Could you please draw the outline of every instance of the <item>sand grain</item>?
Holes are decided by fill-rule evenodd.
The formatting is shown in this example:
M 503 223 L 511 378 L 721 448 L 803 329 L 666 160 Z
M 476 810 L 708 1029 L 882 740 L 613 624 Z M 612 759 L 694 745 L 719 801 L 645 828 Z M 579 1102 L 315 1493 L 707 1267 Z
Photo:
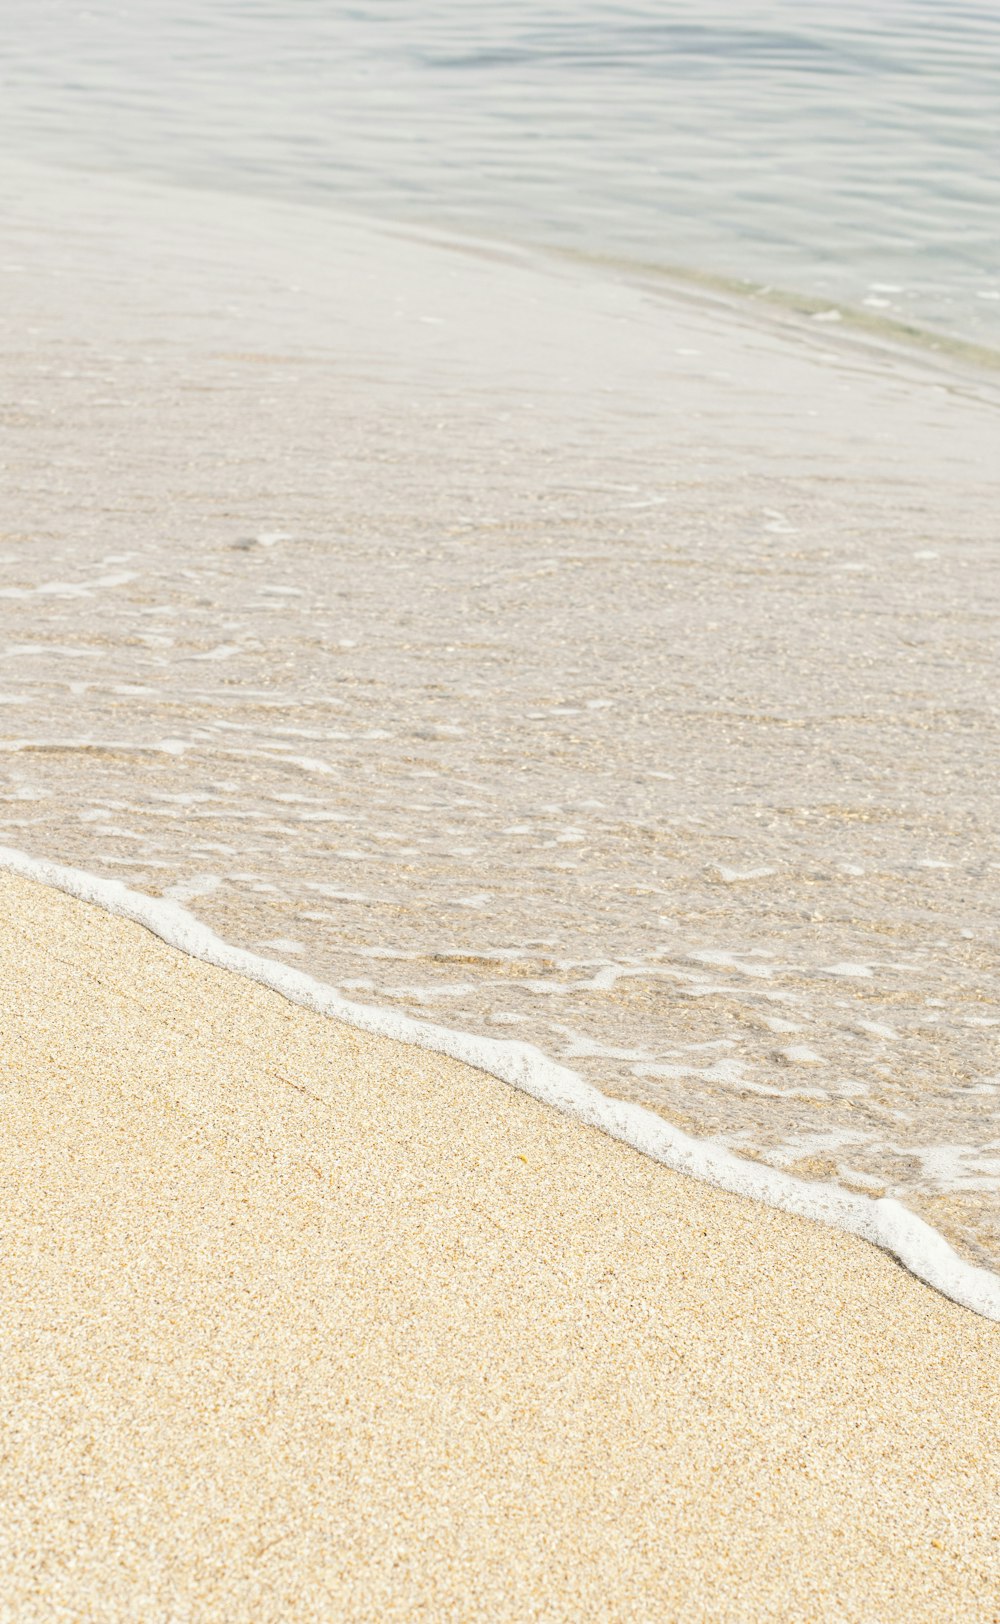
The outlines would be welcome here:
M 12 1619 L 310 1619 L 988 1620 L 1000 1617 L 1000 1341 L 995 1328 L 933 1294 L 864 1243 L 694 1184 L 451 1060 L 359 1034 L 172 950 L 139 928 L 35 884 L 0 874 L 0 1220 L 3 1224 L 0 1617 Z

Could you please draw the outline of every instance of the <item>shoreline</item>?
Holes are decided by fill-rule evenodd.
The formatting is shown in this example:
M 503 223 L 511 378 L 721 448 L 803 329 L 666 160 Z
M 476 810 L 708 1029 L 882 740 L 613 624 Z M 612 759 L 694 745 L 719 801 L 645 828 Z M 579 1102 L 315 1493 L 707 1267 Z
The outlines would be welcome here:
M 672 1145 L 721 1138 L 767 1183 L 770 1160 L 810 1188 L 858 1217 L 869 1194 L 898 1197 L 975 1265 L 997 1266 L 996 1167 L 982 1100 L 997 1091 L 990 1030 L 1000 1019 L 988 894 L 995 821 L 985 770 L 997 721 L 985 704 L 997 656 L 989 625 L 994 411 L 990 389 L 946 389 L 942 368 L 738 311 L 718 298 L 667 297 L 535 257 L 359 219 L 332 220 L 303 205 L 264 208 L 116 182 L 72 199 L 54 177 L 13 211 L 8 314 L 13 475 L 0 589 L 5 721 L 3 805 L 9 843 L 56 853 L 86 873 L 129 873 L 134 890 L 186 896 L 221 939 L 303 956 L 318 978 L 410 1018 L 444 1007 L 453 1026 L 487 1035 L 508 1024 L 623 1107 L 661 1112 Z
M 175 950 L 132 922 L 5 872 L 0 968 L 4 997 L 3 1322 L 17 1333 L 4 1366 L 12 1428 L 3 1466 L 9 1542 L 0 1554 L 0 1594 L 21 1619 L 47 1617 L 54 1602 L 97 1619 L 189 1613 L 234 1620 L 435 1618 L 771 1620 L 813 1616 L 893 1621 L 992 1616 L 1000 1555 L 995 1450 L 1000 1408 L 994 1333 L 852 1238 L 697 1184 L 451 1059 L 357 1031 Z
M 505 237 L 430 219 L 411 219 L 351 209 L 344 204 L 170 179 L 114 169 L 72 168 L 59 162 L 5 157 L 0 160 L 0 175 L 16 173 L 26 182 L 45 178 L 55 187 L 73 177 L 94 180 L 109 193 L 136 200 L 160 196 L 191 200 L 216 199 L 222 208 L 242 205 L 292 221 L 323 223 L 457 255 L 488 259 L 530 272 L 583 271 L 674 300 L 714 308 L 727 316 L 796 340 L 833 342 L 846 355 L 852 351 L 889 363 L 913 364 L 923 371 L 939 372 L 955 386 L 977 384 L 997 391 L 1000 366 L 1000 344 L 979 341 L 972 336 L 886 316 L 851 303 L 737 275 L 524 237 Z
M 741 1159 L 717 1144 L 693 1139 L 654 1114 L 628 1102 L 611 1099 L 531 1045 L 447 1029 L 369 1005 L 355 1003 L 301 971 L 228 944 L 176 902 L 140 895 L 121 884 L 0 847 L 0 871 L 38 881 L 142 926 L 169 945 L 195 959 L 253 980 L 296 1004 L 376 1036 L 388 1038 L 458 1060 L 518 1089 L 585 1126 L 593 1127 L 668 1168 L 717 1189 L 838 1229 L 881 1248 L 924 1284 L 987 1320 L 1000 1323 L 1000 1276 L 961 1260 L 942 1236 L 895 1200 L 875 1200 L 831 1187 L 812 1185 L 760 1164 Z

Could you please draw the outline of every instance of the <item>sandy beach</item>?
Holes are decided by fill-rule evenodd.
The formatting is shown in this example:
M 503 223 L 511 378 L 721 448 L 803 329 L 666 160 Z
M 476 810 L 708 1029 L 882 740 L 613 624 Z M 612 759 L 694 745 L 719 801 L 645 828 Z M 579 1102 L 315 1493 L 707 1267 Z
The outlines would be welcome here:
M 1000 1582 L 1000 1369 L 997 1328 L 942 1299 L 866 1243 L 693 1183 L 489 1077 L 443 1057 L 361 1034 L 169 948 L 138 926 L 11 874 L 0 874 L 3 1279 L 0 1291 L 4 1433 L 0 1617 L 12 1619 L 360 1619 L 995 1620 Z
M 1000 92 L 1000 13 L 988 6 L 663 0 L 320 7 L 308 0 L 149 0 L 143 7 L 21 8 L 6 32 L 0 161 L 0 1624 L 451 1624 L 1000 1624 L 1000 585 L 996 473 L 1000 440 L 999 168 L 987 162 Z

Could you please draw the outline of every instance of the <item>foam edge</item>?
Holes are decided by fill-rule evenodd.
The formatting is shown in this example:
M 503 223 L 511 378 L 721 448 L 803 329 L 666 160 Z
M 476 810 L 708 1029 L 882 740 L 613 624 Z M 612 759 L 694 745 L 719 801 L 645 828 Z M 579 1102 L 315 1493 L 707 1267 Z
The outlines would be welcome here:
M 0 869 L 41 883 L 140 924 L 176 950 L 269 987 L 292 1002 L 360 1029 L 445 1055 L 483 1071 L 626 1144 L 666 1166 L 721 1189 L 851 1233 L 889 1252 L 912 1274 L 950 1300 L 990 1320 L 1000 1323 L 1000 1275 L 966 1262 L 955 1253 L 943 1236 L 896 1200 L 852 1194 L 831 1185 L 807 1183 L 781 1171 L 740 1158 L 720 1144 L 694 1138 L 638 1104 L 609 1098 L 570 1070 L 527 1043 L 465 1033 L 343 998 L 336 990 L 295 969 L 228 944 L 176 902 L 132 891 L 118 880 L 107 880 L 0 846 Z

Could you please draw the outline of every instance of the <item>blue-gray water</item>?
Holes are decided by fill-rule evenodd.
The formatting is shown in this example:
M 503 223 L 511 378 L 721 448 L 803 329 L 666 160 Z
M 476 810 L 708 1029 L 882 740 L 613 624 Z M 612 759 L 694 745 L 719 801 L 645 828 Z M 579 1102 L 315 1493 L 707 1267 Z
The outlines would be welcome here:
M 134 172 L 200 186 L 335 202 L 348 208 L 761 282 L 1000 346 L 1000 6 L 949 0 L 636 0 L 628 5 L 599 0 L 392 0 L 338 6 L 311 0 L 144 0 L 141 5 L 0 0 L 3 33 L 0 141 L 26 159 Z

